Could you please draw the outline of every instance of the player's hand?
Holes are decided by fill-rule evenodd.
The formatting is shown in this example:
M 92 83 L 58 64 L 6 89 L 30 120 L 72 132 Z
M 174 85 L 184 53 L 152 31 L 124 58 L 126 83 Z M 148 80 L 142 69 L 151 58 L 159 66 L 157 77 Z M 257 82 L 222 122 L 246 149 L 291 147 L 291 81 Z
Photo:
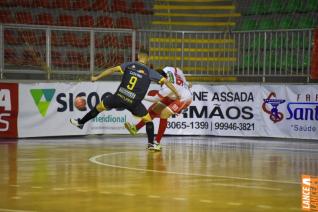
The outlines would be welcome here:
M 94 76 L 91 76 L 91 81 L 94 82 L 98 80 L 98 78 Z
M 176 96 L 177 99 L 181 99 L 181 96 L 178 92 Z
M 192 82 L 188 82 L 188 87 L 191 88 L 192 88 L 193 85 Z

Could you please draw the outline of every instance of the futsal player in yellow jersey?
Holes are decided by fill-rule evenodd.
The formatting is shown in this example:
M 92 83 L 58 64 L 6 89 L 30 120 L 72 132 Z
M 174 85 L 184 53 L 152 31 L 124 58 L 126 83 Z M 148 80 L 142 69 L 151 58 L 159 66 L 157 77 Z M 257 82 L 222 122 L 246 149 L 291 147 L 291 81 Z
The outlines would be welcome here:
M 146 130 L 148 138 L 148 149 L 160 151 L 160 145 L 154 141 L 154 126 L 151 117 L 142 102 L 152 81 L 162 84 L 164 84 L 175 94 L 178 99 L 180 99 L 180 95 L 171 82 L 152 69 L 147 66 L 149 57 L 147 52 L 141 50 L 138 54 L 138 62 L 127 62 L 117 66 L 107 69 L 98 75 L 91 78 L 93 82 L 110 75 L 117 71 L 121 73 L 122 77 L 120 85 L 115 93 L 106 97 L 82 118 L 74 119 L 70 119 L 70 123 L 81 129 L 83 128 L 86 122 L 96 117 L 101 112 L 105 110 L 110 110 L 114 108 L 124 108 L 130 111 L 134 115 L 141 118 L 146 124 Z

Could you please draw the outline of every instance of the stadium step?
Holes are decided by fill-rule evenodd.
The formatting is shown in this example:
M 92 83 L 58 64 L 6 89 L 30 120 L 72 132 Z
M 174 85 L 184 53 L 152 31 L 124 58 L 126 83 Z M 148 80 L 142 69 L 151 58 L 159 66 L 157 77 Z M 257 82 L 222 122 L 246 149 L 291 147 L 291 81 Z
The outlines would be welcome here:
M 160 0 L 156 0 L 154 6 L 153 5 L 154 14 L 152 22 L 152 27 L 155 29 L 183 30 L 214 31 L 228 31 L 236 25 L 234 18 L 240 17 L 240 13 L 235 12 L 235 6 L 232 1 L 228 0 Z
M 182 59 L 188 61 L 208 62 L 236 62 L 236 58 L 234 57 L 190 57 L 184 56 L 186 57 L 176 56 L 151 56 L 150 59 L 156 61 L 154 60 L 167 61 L 173 60 L 176 61 L 181 61 Z
M 198 39 L 186 38 L 182 40 L 181 38 L 170 38 L 152 37 L 154 38 L 150 38 L 150 42 L 165 43 L 182 43 L 207 44 L 233 44 L 235 43 L 234 39 Z
M 149 43 L 150 59 L 154 66 L 160 68 L 168 64 L 181 67 L 186 75 L 192 75 L 198 73 L 208 75 L 210 74 L 224 76 L 230 76 L 237 61 L 237 50 L 235 46 L 235 40 L 227 34 L 219 34 L 217 38 L 197 37 L 187 37 L 192 35 L 191 34 L 183 35 L 187 38 L 175 37 L 149 37 Z
M 235 22 L 192 22 L 174 21 L 153 21 L 152 24 L 155 25 L 161 25 L 178 26 L 196 26 L 203 27 L 207 26 L 214 27 L 220 27 L 235 26 Z
M 172 17 L 192 17 L 209 18 L 222 18 L 235 17 L 239 17 L 241 16 L 240 13 L 225 13 L 213 14 L 209 14 L 191 13 L 162 13 L 156 12 L 158 13 L 154 13 L 154 16 Z

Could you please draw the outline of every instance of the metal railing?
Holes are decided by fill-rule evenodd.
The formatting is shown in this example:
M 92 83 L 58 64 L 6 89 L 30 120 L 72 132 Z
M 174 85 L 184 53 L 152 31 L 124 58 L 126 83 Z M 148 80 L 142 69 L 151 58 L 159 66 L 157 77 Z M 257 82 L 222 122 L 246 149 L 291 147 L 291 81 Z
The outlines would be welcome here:
M 188 76 L 216 77 L 235 77 L 240 81 L 245 81 L 250 78 L 257 78 L 264 82 L 271 78 L 281 78 L 284 83 L 286 78 L 301 79 L 305 82 L 309 80 L 313 33 L 312 29 L 300 30 L 268 31 L 236 32 L 208 32 L 141 30 L 85 28 L 18 25 L 0 25 L 0 62 L 1 80 L 12 74 L 17 78 L 29 76 L 33 77 L 38 74 L 43 74 L 45 79 L 72 78 L 67 76 L 91 75 L 110 65 L 129 60 L 135 60 L 135 52 L 142 47 L 149 48 L 151 63 L 156 67 L 163 67 L 169 65 L 181 67 Z M 82 39 L 72 44 L 67 43 L 57 44 L 53 36 L 63 37 L 66 32 L 73 32 Z M 126 36 L 130 37 L 129 44 L 116 46 L 111 39 L 108 44 L 101 45 L 97 42 L 105 42 L 105 36 L 121 39 Z M 23 31 L 32 31 L 38 38 L 42 38 L 42 43 L 32 42 L 23 36 Z M 85 62 L 80 60 L 70 61 L 71 56 L 67 57 L 68 51 L 79 52 L 85 55 Z M 10 37 L 6 36 L 6 31 L 12 31 L 21 41 L 17 44 L 10 42 Z M 20 54 L 13 59 L 20 60 L 22 56 L 26 62 L 20 62 L 10 61 L 10 49 L 16 50 L 15 54 Z M 31 55 L 31 62 L 36 56 L 35 64 L 28 64 L 28 57 L 21 51 L 31 51 L 36 52 Z M 61 52 L 64 56 L 64 61 L 56 61 L 55 55 Z M 105 56 L 104 64 L 99 62 L 97 56 Z M 113 56 L 121 54 L 120 60 L 112 60 Z

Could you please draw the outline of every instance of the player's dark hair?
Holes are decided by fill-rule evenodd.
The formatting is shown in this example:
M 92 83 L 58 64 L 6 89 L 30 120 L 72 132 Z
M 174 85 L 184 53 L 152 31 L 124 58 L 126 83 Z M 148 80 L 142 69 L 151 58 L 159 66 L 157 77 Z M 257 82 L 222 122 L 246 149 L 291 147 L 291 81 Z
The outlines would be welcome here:
M 156 69 L 157 72 L 164 77 L 167 78 L 167 74 L 162 70 L 164 69 Z
M 143 54 L 149 56 L 149 52 L 148 54 L 149 51 L 147 49 L 143 48 L 142 48 L 139 50 L 139 54 Z

